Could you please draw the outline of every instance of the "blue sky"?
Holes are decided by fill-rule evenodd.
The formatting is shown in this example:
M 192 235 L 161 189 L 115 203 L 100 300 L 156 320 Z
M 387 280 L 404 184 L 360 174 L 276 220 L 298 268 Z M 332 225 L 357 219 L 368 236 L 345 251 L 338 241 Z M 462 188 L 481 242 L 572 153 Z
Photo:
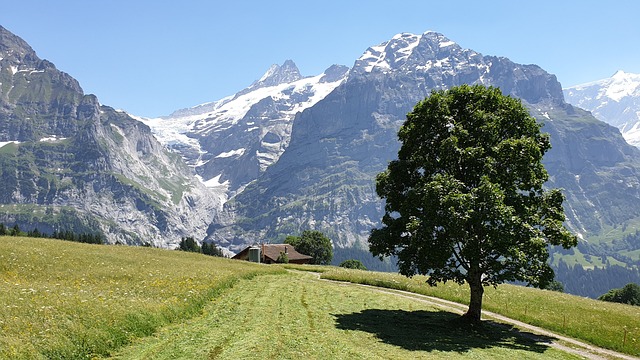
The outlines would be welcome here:
M 353 0 L 295 1 L 243 1 L 59 0 L 0 0 L 0 24 L 28 42 L 41 58 L 47 59 L 79 81 L 86 93 L 95 93 L 102 103 L 137 115 L 150 117 L 168 114 L 175 110 L 222 98 L 245 88 L 262 75 L 271 64 L 294 60 L 304 75 L 317 75 L 332 64 L 351 65 L 370 46 L 376 45 L 401 32 L 422 33 L 429 30 L 438 31 L 462 46 L 489 55 L 505 56 L 518 63 L 535 64 L 556 75 L 564 87 L 609 77 L 619 69 L 640 74 L 640 1 L 631 0 L 499 1 L 357 1 Z

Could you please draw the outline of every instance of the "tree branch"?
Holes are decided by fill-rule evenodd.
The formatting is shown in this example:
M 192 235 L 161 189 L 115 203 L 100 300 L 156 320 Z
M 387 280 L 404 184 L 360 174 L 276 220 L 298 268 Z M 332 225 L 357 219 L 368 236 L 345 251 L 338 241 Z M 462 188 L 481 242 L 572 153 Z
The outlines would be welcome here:
M 458 250 L 455 249 L 455 245 L 453 251 L 454 256 L 460 265 L 461 266 L 467 271 L 469 271 L 470 267 L 468 263 L 465 261 L 463 259 L 460 255 L 461 254 L 458 253 L 462 251 L 462 247 L 459 241 L 454 244 L 457 246 Z

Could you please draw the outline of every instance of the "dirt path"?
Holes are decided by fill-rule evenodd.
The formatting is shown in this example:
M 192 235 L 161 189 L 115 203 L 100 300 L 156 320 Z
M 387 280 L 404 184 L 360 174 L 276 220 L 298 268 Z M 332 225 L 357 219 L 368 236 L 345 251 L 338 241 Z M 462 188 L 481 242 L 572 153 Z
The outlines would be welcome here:
M 599 347 L 549 331 L 545 329 L 503 316 L 489 311 L 483 310 L 483 320 L 494 320 L 506 324 L 512 325 L 527 332 L 520 332 L 520 335 L 539 340 L 545 337 L 555 339 L 547 344 L 559 350 L 578 355 L 592 360 L 611 359 L 638 360 L 639 358 Z M 318 280 L 342 284 L 344 286 L 356 286 L 370 289 L 372 291 L 389 294 L 437 306 L 444 310 L 459 314 L 463 313 L 467 310 L 467 306 L 457 303 L 437 298 L 405 291 L 384 288 L 368 285 L 337 281 L 320 278 L 320 274 L 316 274 Z

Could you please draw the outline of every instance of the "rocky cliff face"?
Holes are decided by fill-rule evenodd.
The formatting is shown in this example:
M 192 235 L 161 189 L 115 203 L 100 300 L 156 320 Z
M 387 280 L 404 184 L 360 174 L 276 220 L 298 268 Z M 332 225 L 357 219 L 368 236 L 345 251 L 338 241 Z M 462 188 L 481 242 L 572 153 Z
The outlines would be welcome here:
M 94 95 L 85 95 L 77 82 L 67 74 L 59 71 L 48 61 L 39 59 L 35 53 L 24 41 L 0 26 L 0 222 L 11 224 L 16 222 L 24 229 L 38 228 L 45 232 L 68 229 L 81 232 L 102 232 L 108 241 L 138 244 L 147 242 L 160 246 L 174 246 L 182 236 L 203 236 L 214 212 L 222 205 L 193 176 L 192 172 L 177 155 L 168 153 L 153 137 L 149 128 L 126 114 L 100 104 Z
M 594 234 L 608 224 L 619 223 L 640 216 L 638 185 L 638 152 L 624 143 L 615 129 L 564 103 L 561 87 L 554 76 L 534 65 L 516 64 L 505 58 L 486 56 L 459 46 L 442 35 L 432 32 L 421 35 L 401 34 L 384 43 L 369 49 L 356 61 L 345 82 L 311 108 L 306 109 L 295 119 L 289 145 L 279 159 L 242 192 L 229 201 L 210 229 L 210 238 L 233 250 L 259 239 L 281 240 L 285 236 L 311 227 L 327 233 L 337 247 L 365 247 L 369 232 L 380 220 L 383 206 L 374 189 L 375 175 L 386 168 L 388 162 L 396 157 L 399 146 L 396 134 L 407 113 L 433 89 L 440 89 L 467 83 L 500 87 L 504 93 L 521 98 L 551 134 L 554 148 L 545 159 L 552 177 L 549 186 L 564 186 L 568 197 L 566 208 L 571 226 L 585 237 Z M 612 202 L 622 200 L 618 209 L 611 210 Z
M 637 203 L 640 198 L 640 150 L 626 143 L 616 128 L 596 119 L 588 112 L 567 104 L 558 106 L 536 107 L 531 108 L 532 115 L 545 124 L 542 130 L 551 134 L 552 149 L 545 155 L 544 162 L 550 176 L 547 186 L 564 189 L 567 200 L 564 205 L 568 226 L 583 240 L 620 225 L 624 226 L 637 220 L 640 215 L 640 208 Z
M 567 101 L 577 106 L 590 111 L 599 119 L 619 128 L 627 142 L 635 146 L 640 146 L 640 75 L 619 71 L 610 78 L 568 88 L 564 90 Z

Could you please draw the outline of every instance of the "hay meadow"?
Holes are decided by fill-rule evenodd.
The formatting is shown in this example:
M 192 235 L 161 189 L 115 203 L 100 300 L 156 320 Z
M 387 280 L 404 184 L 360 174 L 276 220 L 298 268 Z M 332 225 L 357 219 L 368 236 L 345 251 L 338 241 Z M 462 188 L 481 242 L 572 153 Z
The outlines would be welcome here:
M 57 240 L 16 237 L 0 237 L 0 359 L 65 359 L 104 356 L 138 338 L 150 335 L 162 327 L 200 314 L 204 305 L 241 279 L 251 278 L 259 274 L 284 272 L 283 269 L 189 253 L 149 248 L 82 244 Z
M 468 288 L 450 283 L 435 287 L 426 286 L 424 277 L 407 278 L 396 274 L 351 270 L 327 266 L 270 266 L 183 252 L 149 248 L 82 244 L 57 240 L 16 237 L 0 237 L 0 359 L 22 359 L 145 358 L 235 358 L 240 355 L 291 358 L 311 357 L 362 358 L 392 357 L 401 353 L 405 356 L 456 358 L 574 358 L 540 344 L 523 342 L 509 333 L 492 330 L 464 340 L 446 323 L 455 315 L 390 296 L 316 280 L 316 276 L 291 270 L 319 271 L 324 278 L 404 290 L 463 303 L 468 302 Z M 640 307 L 607 303 L 560 293 L 502 284 L 497 289 L 487 288 L 484 299 L 485 309 L 603 347 L 633 355 L 640 356 Z M 422 328 L 419 339 L 414 336 L 415 328 Z

